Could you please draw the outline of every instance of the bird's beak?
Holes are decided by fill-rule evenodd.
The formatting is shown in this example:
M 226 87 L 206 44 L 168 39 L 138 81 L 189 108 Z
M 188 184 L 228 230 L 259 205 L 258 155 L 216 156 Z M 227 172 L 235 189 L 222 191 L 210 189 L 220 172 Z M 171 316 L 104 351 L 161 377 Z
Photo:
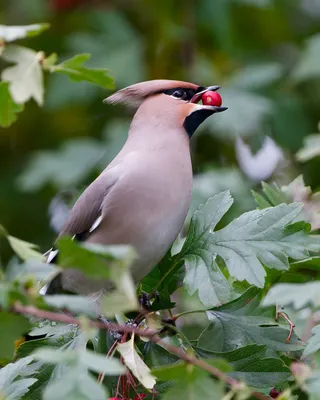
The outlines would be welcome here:
M 190 103 L 192 103 L 196 104 L 200 101 L 203 94 L 209 91 L 216 91 L 220 89 L 220 86 L 216 85 L 212 86 L 210 86 L 205 88 L 205 89 L 200 92 L 197 93 L 191 98 Z M 214 106 L 205 105 L 201 105 L 202 108 L 205 109 L 211 110 L 214 112 L 220 112 L 224 111 L 228 109 L 228 107 Z

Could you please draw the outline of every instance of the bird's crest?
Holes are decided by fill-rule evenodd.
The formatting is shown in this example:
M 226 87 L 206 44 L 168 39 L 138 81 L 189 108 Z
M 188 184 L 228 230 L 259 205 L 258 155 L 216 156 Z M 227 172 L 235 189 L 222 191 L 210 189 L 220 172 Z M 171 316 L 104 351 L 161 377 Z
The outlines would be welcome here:
M 151 80 L 149 81 L 141 82 L 127 87 L 120 90 L 115 93 L 104 100 L 104 104 L 124 104 L 131 107 L 139 107 L 142 102 L 149 96 L 170 89 L 179 88 L 192 89 L 197 90 L 199 86 L 195 84 L 187 82 L 182 81 L 168 80 Z

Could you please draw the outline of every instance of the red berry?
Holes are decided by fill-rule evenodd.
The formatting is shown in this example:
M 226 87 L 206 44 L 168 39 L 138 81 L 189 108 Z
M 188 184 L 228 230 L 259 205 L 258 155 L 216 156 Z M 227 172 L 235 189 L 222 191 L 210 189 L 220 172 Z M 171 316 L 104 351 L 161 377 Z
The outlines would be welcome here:
M 135 399 L 133 400 L 142 400 L 146 397 L 148 396 L 145 394 L 139 394 L 133 398 Z
M 216 92 L 212 91 L 206 91 L 202 96 L 202 103 L 205 105 L 219 106 L 220 107 L 222 103 L 222 99 L 220 95 Z
M 269 394 L 271 398 L 275 399 L 282 393 L 278 391 L 274 388 L 271 389 Z

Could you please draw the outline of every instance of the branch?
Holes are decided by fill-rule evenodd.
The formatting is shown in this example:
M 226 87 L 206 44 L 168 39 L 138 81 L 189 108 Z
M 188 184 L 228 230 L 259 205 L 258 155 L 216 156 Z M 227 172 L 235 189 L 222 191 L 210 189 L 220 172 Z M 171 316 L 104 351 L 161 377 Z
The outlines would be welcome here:
M 137 336 L 149 337 L 153 342 L 158 344 L 169 352 L 176 355 L 181 359 L 202 369 L 219 379 L 228 384 L 234 389 L 239 389 L 243 386 L 240 382 L 229 376 L 201 359 L 199 359 L 192 355 L 187 354 L 179 348 L 166 342 L 160 338 L 157 334 L 160 331 L 148 328 L 144 329 L 122 325 L 110 322 L 89 321 L 89 326 L 95 328 L 107 330 L 113 330 L 119 332 L 133 333 L 139 335 Z M 46 319 L 67 324 L 80 325 L 81 321 L 77 318 L 64 314 L 39 309 L 33 306 L 25 306 L 19 303 L 15 303 L 11 308 L 13 312 L 21 314 L 26 314 L 41 319 Z M 252 396 L 259 400 L 267 400 L 270 398 L 259 392 L 253 392 Z
M 81 320 L 66 314 L 58 313 L 39 309 L 33 306 L 25 306 L 19 303 L 15 303 L 11 308 L 11 311 L 21 314 L 27 314 L 36 318 L 42 319 L 46 319 L 67 324 L 77 325 L 81 325 Z M 93 328 L 108 330 L 112 330 L 120 332 L 135 333 L 140 336 L 151 337 L 159 332 L 158 331 L 150 328 L 142 329 L 125 325 L 121 325 L 111 322 L 93 321 L 89 320 L 89 326 Z

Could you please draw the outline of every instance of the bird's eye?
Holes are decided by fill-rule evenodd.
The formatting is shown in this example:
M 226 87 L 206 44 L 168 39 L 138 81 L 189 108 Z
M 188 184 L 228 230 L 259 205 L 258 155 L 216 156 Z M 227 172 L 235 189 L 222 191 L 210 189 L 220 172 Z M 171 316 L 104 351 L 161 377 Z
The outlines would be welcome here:
M 184 99 L 186 96 L 186 94 L 184 90 L 180 89 L 176 89 L 172 94 L 172 96 L 173 96 L 177 98 Z

